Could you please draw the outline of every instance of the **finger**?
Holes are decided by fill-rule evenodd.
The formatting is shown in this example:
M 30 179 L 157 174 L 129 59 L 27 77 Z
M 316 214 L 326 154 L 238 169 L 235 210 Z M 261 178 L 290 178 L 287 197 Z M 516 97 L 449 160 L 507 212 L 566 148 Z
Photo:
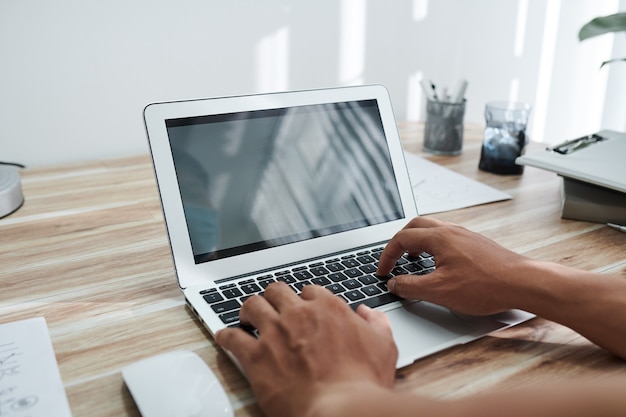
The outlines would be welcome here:
M 386 337 L 392 337 L 392 330 L 390 322 L 386 314 L 380 311 L 375 310 L 364 304 L 358 306 L 356 313 L 361 317 L 379 334 Z
M 427 281 L 432 278 L 432 276 L 438 272 L 436 270 L 427 275 L 399 275 L 392 278 L 386 283 L 390 292 L 406 299 L 418 299 L 430 301 L 429 293 L 428 291 L 429 287 Z
M 403 229 L 418 228 L 441 227 L 439 226 L 451 225 L 451 223 L 440 220 L 435 218 L 429 217 L 423 217 L 419 216 L 412 219 L 407 223 Z
M 410 221 L 406 228 L 401 230 L 388 242 L 380 256 L 378 263 L 377 275 L 386 276 L 394 267 L 396 263 L 405 252 L 416 256 L 423 252 L 427 252 L 436 255 L 437 248 L 440 244 L 442 235 L 440 227 L 447 227 L 454 226 L 454 224 L 435 219 L 418 217 Z
M 379 260 L 377 274 L 381 276 L 387 275 L 393 268 L 400 257 L 406 252 L 414 254 L 418 254 L 425 251 L 431 253 L 431 248 L 438 237 L 434 228 L 409 228 L 400 230 L 387 244 L 381 255 Z
M 388 242 L 380 256 L 377 269 L 377 275 L 382 276 L 386 276 L 393 268 L 396 264 L 399 258 L 405 253 L 405 249 L 401 243 L 398 237 L 401 232 L 399 232 Z
M 255 343 L 257 343 L 256 338 L 241 329 L 235 328 L 226 328 L 217 332 L 215 336 L 215 341 L 224 349 L 232 353 L 240 363 L 244 369 L 247 367 L 249 355 L 252 351 Z
M 300 296 L 301 299 L 308 300 L 312 300 L 318 298 L 330 296 L 331 298 L 335 296 L 327 289 L 319 285 L 305 285 L 302 289 Z
M 279 281 L 267 286 L 264 293 L 265 300 L 273 306 L 273 308 L 279 312 L 288 306 L 299 301 L 299 298 L 292 288 L 288 286 L 285 282 Z
M 270 322 L 275 322 L 278 318 L 279 313 L 276 310 L 263 296 L 255 295 L 247 299 L 243 304 L 240 311 L 239 318 L 241 323 L 251 325 L 260 331 Z

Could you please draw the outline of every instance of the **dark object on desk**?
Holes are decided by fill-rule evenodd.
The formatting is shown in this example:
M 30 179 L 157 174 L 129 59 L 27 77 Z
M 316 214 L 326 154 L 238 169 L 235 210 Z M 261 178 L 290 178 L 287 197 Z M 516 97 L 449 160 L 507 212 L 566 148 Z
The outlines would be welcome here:
M 497 174 L 512 175 L 521 175 L 525 166 L 516 164 L 516 158 L 523 154 L 527 142 L 527 138 L 525 133 L 530 112 L 530 106 L 524 103 L 500 101 L 487 103 L 485 107 L 485 118 L 486 124 L 479 165 L 479 169 Z
M 515 160 L 520 154 L 520 149 L 524 148 L 526 143 L 525 132 L 521 130 L 516 137 L 509 141 L 496 144 L 488 142 L 484 142 L 481 149 L 481 155 L 479 165 L 479 169 L 489 172 L 506 175 L 518 175 L 523 174 L 524 166 L 515 164 Z
M 570 140 L 542 151 L 518 158 L 517 163 L 533 166 L 555 172 L 563 177 L 562 201 L 563 205 L 562 217 L 566 218 L 605 223 L 626 223 L 626 165 L 623 160 L 626 153 L 626 133 L 605 130 L 593 134 Z

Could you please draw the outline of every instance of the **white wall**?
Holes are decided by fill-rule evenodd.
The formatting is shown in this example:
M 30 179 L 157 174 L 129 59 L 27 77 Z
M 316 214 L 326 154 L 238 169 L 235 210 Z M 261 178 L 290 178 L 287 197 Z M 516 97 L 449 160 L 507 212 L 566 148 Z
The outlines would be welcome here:
M 377 82 L 388 86 L 398 121 L 423 119 L 423 100 L 417 82 L 420 78 L 433 79 L 437 84 L 452 86 L 461 76 L 469 80 L 466 122 L 482 123 L 484 102 L 495 99 L 519 99 L 533 104 L 530 132 L 534 140 L 556 141 L 603 128 L 626 130 L 626 64 L 616 63 L 599 70 L 600 63 L 613 56 L 626 56 L 626 39 L 613 42 L 613 35 L 578 43 L 577 29 L 593 17 L 618 11 L 619 0 L 515 0 L 227 0 L 106 0 L 0 0 L 0 160 L 21 162 L 31 166 L 144 153 L 149 152 L 141 115 L 144 105 L 156 101 Z M 621 9 L 626 10 L 626 0 L 621 0 Z

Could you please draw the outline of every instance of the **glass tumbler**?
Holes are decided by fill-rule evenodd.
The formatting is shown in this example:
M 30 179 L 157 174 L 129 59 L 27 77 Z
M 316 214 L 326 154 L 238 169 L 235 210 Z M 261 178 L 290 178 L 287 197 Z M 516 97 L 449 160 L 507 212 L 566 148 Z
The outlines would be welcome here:
M 524 103 L 499 101 L 501 102 L 488 102 L 485 107 L 485 118 L 486 124 L 479 165 L 481 170 L 499 174 L 512 175 L 522 174 L 524 167 L 515 163 L 516 158 L 522 155 L 527 144 L 526 129 L 531 109 L 529 105 Z

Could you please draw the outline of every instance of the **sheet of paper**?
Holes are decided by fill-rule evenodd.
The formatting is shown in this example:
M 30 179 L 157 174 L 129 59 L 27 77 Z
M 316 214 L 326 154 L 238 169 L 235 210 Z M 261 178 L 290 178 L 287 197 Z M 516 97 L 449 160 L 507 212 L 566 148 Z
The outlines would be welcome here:
M 42 317 L 8 323 L 0 325 L 0 417 L 71 417 L 71 413 L 61 378 L 45 320 Z
M 413 154 L 405 153 L 405 157 L 412 185 L 418 211 L 421 215 L 437 213 L 498 201 L 512 199 L 510 195 L 457 173 L 449 169 Z

